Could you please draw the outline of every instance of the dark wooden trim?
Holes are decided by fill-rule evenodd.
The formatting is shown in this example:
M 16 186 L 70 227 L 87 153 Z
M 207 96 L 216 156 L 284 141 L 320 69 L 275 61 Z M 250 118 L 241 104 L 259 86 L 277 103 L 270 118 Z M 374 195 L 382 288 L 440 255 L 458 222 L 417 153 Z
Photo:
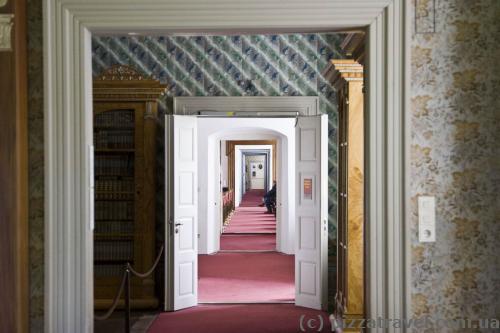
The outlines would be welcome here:
M 27 67 L 26 0 L 9 0 L 8 4 L 0 9 L 0 13 L 14 14 L 14 24 L 12 32 L 12 51 L 0 51 L 0 90 L 2 97 L 0 101 L 0 265 L 0 293 L 4 301 L 0 302 L 0 327 L 7 332 L 28 332 L 29 321 L 28 314 L 29 299 L 28 270 L 28 172 L 27 161 L 28 157 L 27 94 Z

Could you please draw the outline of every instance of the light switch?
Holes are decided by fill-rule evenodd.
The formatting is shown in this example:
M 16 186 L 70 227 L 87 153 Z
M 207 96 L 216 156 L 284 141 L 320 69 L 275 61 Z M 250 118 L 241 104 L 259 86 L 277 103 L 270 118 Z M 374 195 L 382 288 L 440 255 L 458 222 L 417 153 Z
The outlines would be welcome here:
M 435 204 L 435 197 L 431 196 L 418 196 L 418 208 L 419 230 L 419 242 L 435 242 L 436 240 L 435 229 L 436 231 Z

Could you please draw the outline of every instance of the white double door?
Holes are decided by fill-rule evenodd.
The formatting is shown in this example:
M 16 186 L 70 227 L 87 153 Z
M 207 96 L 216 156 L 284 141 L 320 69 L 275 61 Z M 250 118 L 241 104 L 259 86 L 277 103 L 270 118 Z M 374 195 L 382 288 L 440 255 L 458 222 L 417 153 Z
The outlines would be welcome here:
M 198 214 L 197 135 L 197 117 L 191 116 L 168 115 L 166 119 L 166 143 L 165 148 L 166 164 L 166 224 L 165 310 L 173 311 L 197 305 L 198 267 L 197 259 L 198 253 L 197 243 Z M 299 117 L 296 127 L 296 157 L 295 161 L 296 205 L 295 285 L 296 292 L 295 304 L 316 309 L 326 308 L 327 268 L 327 155 L 327 115 L 312 117 Z

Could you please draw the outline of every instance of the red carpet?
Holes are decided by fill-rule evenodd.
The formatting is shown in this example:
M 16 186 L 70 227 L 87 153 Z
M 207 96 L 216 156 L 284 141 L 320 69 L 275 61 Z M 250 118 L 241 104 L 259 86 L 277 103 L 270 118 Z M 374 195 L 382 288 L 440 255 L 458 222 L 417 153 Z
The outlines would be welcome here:
M 199 302 L 280 302 L 293 301 L 295 297 L 294 272 L 294 256 L 282 254 L 275 252 L 267 253 L 219 253 L 215 255 L 199 255 L 198 279 L 198 286 Z
M 247 251 L 256 250 L 260 251 L 264 250 L 273 251 L 276 249 L 276 234 L 256 234 L 252 235 L 246 234 L 222 234 L 220 244 L 220 249 L 225 251 L 234 250 L 249 250 Z
M 259 207 L 258 205 L 262 203 L 262 198 L 264 194 L 264 190 L 249 190 L 244 195 L 239 207 L 236 208 L 229 222 L 229 225 L 224 229 L 224 233 L 276 233 L 276 220 L 273 214 L 266 213 L 266 207 Z
M 262 203 L 263 201 L 263 197 L 265 194 L 265 190 L 251 189 L 247 190 L 243 196 L 239 207 L 255 207 Z
M 248 305 L 203 305 L 175 312 L 165 312 L 160 314 L 149 329 L 148 333 L 220 333 L 281 333 L 314 332 L 331 332 L 331 326 L 326 313 L 319 311 L 299 307 L 289 304 L 252 304 Z M 323 328 L 319 330 L 321 321 Z M 303 330 L 301 330 L 301 320 Z

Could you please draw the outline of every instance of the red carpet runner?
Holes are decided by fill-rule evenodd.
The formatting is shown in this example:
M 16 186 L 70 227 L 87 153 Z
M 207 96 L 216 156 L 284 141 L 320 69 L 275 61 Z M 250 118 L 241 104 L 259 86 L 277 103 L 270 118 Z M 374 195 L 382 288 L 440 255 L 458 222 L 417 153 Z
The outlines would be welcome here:
M 294 271 L 294 257 L 276 252 L 264 253 L 219 253 L 215 255 L 199 255 L 199 264 L 198 271 L 199 275 L 198 286 L 198 292 L 199 302 L 215 302 L 222 303 L 245 302 L 292 302 L 295 298 Z
M 276 247 L 276 234 L 224 234 L 221 237 L 220 249 L 223 251 L 274 251 Z
M 221 238 L 221 252 L 214 255 L 199 255 L 199 273 L 198 290 L 200 302 L 234 303 L 243 302 L 293 302 L 295 296 L 294 273 L 294 257 L 276 252 L 276 223 L 274 215 L 266 213 L 266 208 L 257 206 L 262 202 L 263 190 L 250 190 L 244 195 L 241 206 L 237 208 Z
M 239 207 L 236 208 L 230 220 L 229 224 L 225 229 L 221 239 L 221 250 L 265 250 L 274 251 L 276 248 L 276 220 L 274 215 L 266 213 L 266 207 L 258 207 L 262 202 L 264 190 L 249 190 L 244 195 Z
M 224 233 L 276 233 L 276 220 L 274 214 L 270 214 L 265 211 L 267 211 L 266 207 L 258 207 L 262 202 L 264 191 L 262 190 L 249 190 L 244 195 L 239 207 L 236 208 L 230 220 L 229 225 L 225 228 Z
M 249 305 L 203 305 L 175 312 L 165 312 L 160 314 L 149 329 L 149 333 L 265 333 L 286 333 L 309 332 L 332 332 L 328 316 L 325 312 L 295 306 L 290 304 L 251 304 Z
M 260 304 L 219 304 L 201 305 L 191 308 L 169 313 L 161 313 L 149 329 L 150 333 L 168 332 L 175 333 L 290 333 L 301 332 L 301 328 L 312 329 L 304 326 L 309 318 L 323 322 L 323 329 L 314 328 L 313 332 L 331 332 L 327 315 L 322 312 L 295 306 L 291 304 L 261 304 L 276 302 L 293 302 L 295 298 L 294 271 L 294 256 L 275 252 L 276 244 L 276 222 L 273 214 L 266 214 L 266 207 L 257 207 L 262 201 L 263 191 L 253 191 L 247 192 L 221 237 L 221 252 L 214 255 L 198 255 L 198 302 L 231 303 L 262 303 Z M 265 249 L 269 252 L 251 252 Z

